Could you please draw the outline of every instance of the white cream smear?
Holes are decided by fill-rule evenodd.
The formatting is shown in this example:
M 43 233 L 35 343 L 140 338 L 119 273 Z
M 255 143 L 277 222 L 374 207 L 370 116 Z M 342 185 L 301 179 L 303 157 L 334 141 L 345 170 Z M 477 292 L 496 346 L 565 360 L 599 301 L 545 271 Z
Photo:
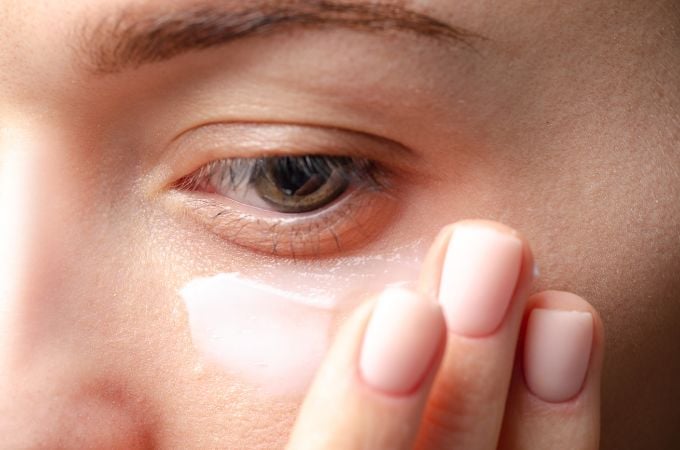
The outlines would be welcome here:
M 218 365 L 221 369 L 254 385 L 268 395 L 292 395 L 305 393 L 328 347 L 333 326 L 341 312 L 354 306 L 350 300 L 341 296 L 360 288 L 364 290 L 374 285 L 413 280 L 420 265 L 409 256 L 409 263 L 384 258 L 363 260 L 350 268 L 357 275 L 348 278 L 335 276 L 327 270 L 277 274 L 273 268 L 262 267 L 267 283 L 259 279 L 247 278 L 239 273 L 224 273 L 210 277 L 193 279 L 179 291 L 186 307 L 192 340 L 197 349 L 207 361 Z
M 310 299 L 244 278 L 237 272 L 192 280 L 181 291 L 187 310 L 193 343 L 205 357 L 235 375 L 244 377 L 271 394 L 302 392 L 306 389 L 327 348 L 332 317 L 332 305 L 330 299 Z

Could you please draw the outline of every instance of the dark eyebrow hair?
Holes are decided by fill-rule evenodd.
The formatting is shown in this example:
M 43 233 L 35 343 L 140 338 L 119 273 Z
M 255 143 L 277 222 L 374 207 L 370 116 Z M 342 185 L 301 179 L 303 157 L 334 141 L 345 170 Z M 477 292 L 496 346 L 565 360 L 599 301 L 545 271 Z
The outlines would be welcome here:
M 335 27 L 348 28 L 369 32 L 408 32 L 434 39 L 451 41 L 471 47 L 469 40 L 478 35 L 450 25 L 427 15 L 396 5 L 354 2 L 350 3 L 330 0 L 259 0 L 241 1 L 237 0 L 213 4 L 197 5 L 185 9 L 155 14 L 144 13 L 133 9 L 125 9 L 91 27 L 86 25 L 77 31 L 77 49 L 90 71 L 99 74 L 109 74 L 169 59 L 192 50 L 200 50 L 228 43 L 241 38 L 275 32 L 287 27 Z

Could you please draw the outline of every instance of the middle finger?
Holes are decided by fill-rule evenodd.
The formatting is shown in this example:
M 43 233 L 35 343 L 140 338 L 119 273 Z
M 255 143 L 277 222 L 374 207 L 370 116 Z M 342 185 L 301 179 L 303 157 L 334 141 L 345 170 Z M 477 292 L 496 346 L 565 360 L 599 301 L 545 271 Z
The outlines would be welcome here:
M 445 353 L 427 407 L 418 441 L 418 448 L 488 450 L 496 448 L 502 423 L 522 316 L 533 275 L 533 258 L 527 241 L 514 230 L 494 222 L 482 221 L 464 221 L 447 228 L 441 233 L 426 260 L 420 288 L 427 293 L 437 295 L 444 310 L 449 334 Z

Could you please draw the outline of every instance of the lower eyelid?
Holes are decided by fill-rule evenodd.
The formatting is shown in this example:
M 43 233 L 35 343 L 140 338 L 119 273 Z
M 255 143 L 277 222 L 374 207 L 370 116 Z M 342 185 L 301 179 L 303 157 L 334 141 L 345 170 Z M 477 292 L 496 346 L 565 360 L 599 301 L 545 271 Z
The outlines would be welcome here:
M 212 197 L 193 192 L 178 192 L 179 200 L 192 210 L 198 221 L 220 237 L 231 243 L 262 253 L 284 257 L 316 257 L 348 251 L 370 242 L 384 229 L 398 208 L 395 198 L 386 192 L 373 189 L 356 189 L 323 210 L 312 214 L 290 215 L 274 214 L 266 215 L 250 212 L 232 202 L 225 201 L 220 195 Z

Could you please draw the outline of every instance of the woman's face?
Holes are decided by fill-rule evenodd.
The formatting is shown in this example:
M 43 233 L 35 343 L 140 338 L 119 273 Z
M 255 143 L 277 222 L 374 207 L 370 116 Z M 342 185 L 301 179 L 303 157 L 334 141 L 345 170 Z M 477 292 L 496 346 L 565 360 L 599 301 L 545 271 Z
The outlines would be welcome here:
M 680 11 L 675 1 L 508 1 L 424 0 L 375 2 L 359 0 L 340 12 L 302 2 L 186 1 L 127 0 L 0 0 L 0 311 L 0 435 L 8 448 L 77 447 L 274 448 L 284 443 L 304 392 L 298 389 L 272 389 L 270 377 L 253 378 L 208 361 L 196 343 L 197 329 L 179 292 L 193 279 L 235 272 L 295 293 L 331 292 L 336 306 L 322 313 L 300 313 L 304 327 L 321 319 L 329 336 L 356 302 L 357 287 L 373 287 L 411 277 L 428 243 L 443 225 L 465 218 L 495 219 L 519 230 L 531 241 L 541 274 L 534 288 L 570 290 L 591 301 L 604 317 L 608 335 L 603 400 L 603 448 L 669 448 L 676 444 L 680 329 L 675 324 L 680 315 L 680 202 L 680 79 Z M 287 343 L 294 308 L 278 304 L 271 325 Z

